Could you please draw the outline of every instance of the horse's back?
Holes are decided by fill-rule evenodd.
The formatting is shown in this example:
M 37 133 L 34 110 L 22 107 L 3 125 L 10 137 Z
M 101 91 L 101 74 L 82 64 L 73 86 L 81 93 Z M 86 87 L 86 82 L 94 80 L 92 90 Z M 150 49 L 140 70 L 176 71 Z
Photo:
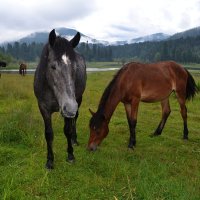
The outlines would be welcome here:
M 172 61 L 166 61 L 164 62 L 152 63 L 148 64 L 138 63 L 133 62 L 125 65 L 122 73 L 120 82 L 121 86 L 120 86 L 128 96 L 132 95 L 138 98 L 142 101 L 148 102 L 159 101 L 169 96 L 173 90 L 177 90 L 177 87 L 185 87 L 186 82 L 187 78 L 187 74 L 186 70 L 178 64 Z
M 187 77 L 187 73 L 185 69 L 180 65 L 175 62 L 171 61 L 162 61 L 164 62 L 150 63 L 134 63 L 136 62 L 128 63 L 126 67 L 126 64 L 124 67 L 128 69 L 124 70 L 126 76 L 130 76 L 134 77 L 134 81 L 141 81 L 149 83 L 158 82 L 168 81 L 171 82 L 176 82 L 178 77 L 178 79 L 184 79 L 184 81 Z

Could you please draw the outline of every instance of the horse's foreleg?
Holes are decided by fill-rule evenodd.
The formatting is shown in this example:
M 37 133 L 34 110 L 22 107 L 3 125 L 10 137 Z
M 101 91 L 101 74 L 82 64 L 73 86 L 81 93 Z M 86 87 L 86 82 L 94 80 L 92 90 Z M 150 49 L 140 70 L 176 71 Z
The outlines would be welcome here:
M 139 100 L 135 100 L 131 103 L 133 104 L 125 104 L 124 103 L 126 112 L 129 128 L 130 132 L 130 136 L 129 141 L 128 148 L 133 148 L 136 144 L 136 134 L 135 130 L 137 122 L 137 115 L 139 103 Z
M 71 139 L 72 145 L 79 145 L 78 141 L 77 140 L 76 124 L 77 119 L 79 114 L 78 110 L 77 112 L 74 120 L 74 125 L 72 127 L 72 132 Z
M 78 141 L 77 140 L 76 124 L 77 118 L 78 120 L 79 112 L 80 111 L 77 111 L 75 118 L 75 123 L 73 127 L 72 135 L 71 139 L 72 141 L 72 145 L 79 145 Z M 82 96 L 77 100 L 78 106 L 79 108 L 82 102 Z
M 46 168 L 51 169 L 53 169 L 54 156 L 52 147 L 53 143 L 53 133 L 51 121 L 50 119 L 46 121 L 45 124 L 45 136 L 47 144 L 47 159 Z
M 72 140 L 72 134 L 74 130 L 75 124 L 75 119 L 73 118 L 64 118 L 65 121 L 63 122 L 65 122 L 64 127 L 64 133 L 67 139 L 68 146 L 67 149 L 68 154 L 68 158 L 67 158 L 69 162 L 73 162 L 75 159 L 74 155 L 73 154 Z
M 166 123 L 167 119 L 169 116 L 171 111 L 168 97 L 167 99 L 166 99 L 162 101 L 161 100 L 162 114 L 162 118 L 157 128 L 154 133 L 155 136 L 160 135 L 161 135 L 163 129 Z
M 53 132 L 51 119 L 51 115 L 48 111 L 44 110 L 41 106 L 39 106 L 41 113 L 43 117 L 45 128 L 45 137 L 47 145 L 47 157 L 46 168 L 51 169 L 53 169 L 53 165 L 54 157 L 52 146 L 53 142 Z

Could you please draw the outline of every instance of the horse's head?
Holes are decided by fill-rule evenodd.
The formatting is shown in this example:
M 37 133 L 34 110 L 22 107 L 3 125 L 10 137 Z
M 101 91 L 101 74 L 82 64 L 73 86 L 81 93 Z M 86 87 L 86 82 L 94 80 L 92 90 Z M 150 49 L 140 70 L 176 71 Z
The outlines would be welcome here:
M 52 30 L 49 35 L 48 55 L 47 76 L 47 80 L 49 85 L 53 91 L 59 105 L 61 113 L 64 117 L 74 118 L 78 109 L 78 105 L 76 101 L 75 90 L 75 86 L 76 58 L 76 54 L 74 49 L 78 44 L 80 40 L 80 33 L 77 33 L 74 38 L 69 41 L 67 39 L 57 36 L 56 35 L 55 30 Z
M 92 117 L 90 121 L 89 128 L 90 126 L 90 136 L 88 144 L 88 150 L 94 151 L 98 148 L 97 147 L 107 135 L 109 131 L 108 124 L 108 120 L 107 122 L 106 118 L 103 113 L 98 112 L 94 113 L 90 110 Z

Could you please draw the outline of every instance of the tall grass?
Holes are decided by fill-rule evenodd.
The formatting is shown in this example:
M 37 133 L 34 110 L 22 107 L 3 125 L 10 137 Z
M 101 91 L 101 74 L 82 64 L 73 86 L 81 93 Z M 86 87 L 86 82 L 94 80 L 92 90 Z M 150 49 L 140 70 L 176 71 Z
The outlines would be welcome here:
M 63 133 L 63 120 L 59 113 L 54 113 L 53 118 L 55 163 L 55 169 L 51 171 L 46 170 L 44 166 L 46 159 L 46 143 L 44 139 L 44 132 L 43 122 L 38 109 L 36 100 L 33 93 L 33 76 L 22 77 L 18 75 L 9 75 L 3 74 L 0 80 L 0 177 L 0 199 L 44 199 L 57 200 L 61 199 L 72 200 L 91 200 L 95 199 L 102 200 L 107 199 L 116 200 L 130 200 L 134 199 L 141 200 L 169 199 L 186 200 L 198 200 L 200 196 L 200 137 L 199 130 L 200 112 L 199 108 L 200 104 L 200 94 L 193 101 L 187 103 L 188 111 L 189 141 L 182 141 L 182 133 L 183 125 L 179 110 L 179 106 L 174 95 L 170 99 L 172 111 L 162 135 L 154 138 L 148 137 L 157 126 L 161 116 L 161 109 L 159 103 L 149 104 L 141 103 L 139 109 L 137 129 L 137 145 L 134 151 L 127 149 L 129 133 L 125 114 L 123 106 L 120 103 L 112 118 L 110 124 L 110 131 L 108 136 L 103 142 L 98 151 L 94 153 L 86 150 L 89 134 L 88 122 L 90 118 L 89 107 L 96 111 L 97 106 L 101 95 L 105 87 L 111 79 L 114 72 L 95 73 L 88 74 L 87 86 L 84 96 L 77 125 L 78 133 L 78 138 L 80 145 L 74 148 L 76 161 L 73 165 L 66 162 L 66 139 Z M 194 78 L 199 81 L 198 77 Z

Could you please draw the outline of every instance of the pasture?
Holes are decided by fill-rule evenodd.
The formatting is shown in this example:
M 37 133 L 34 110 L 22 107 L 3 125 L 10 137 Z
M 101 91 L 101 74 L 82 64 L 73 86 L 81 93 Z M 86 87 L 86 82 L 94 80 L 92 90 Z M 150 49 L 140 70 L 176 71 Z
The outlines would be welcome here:
M 170 97 L 171 113 L 161 136 L 152 138 L 148 136 L 155 130 L 160 120 L 161 114 L 160 104 L 156 103 L 152 104 L 141 103 L 139 108 L 138 119 L 138 123 L 136 129 L 137 145 L 134 151 L 127 149 L 129 134 L 128 126 L 123 106 L 120 104 L 116 110 L 110 122 L 110 132 L 100 147 L 96 152 L 88 152 L 86 148 L 89 136 L 89 129 L 88 125 L 90 117 L 88 107 L 96 111 L 99 100 L 105 87 L 111 79 L 115 72 L 88 73 L 87 85 L 80 111 L 77 127 L 78 138 L 80 145 L 74 147 L 74 154 L 77 161 L 73 164 L 66 163 L 66 139 L 63 133 L 63 120 L 59 112 L 53 115 L 54 142 L 55 162 L 55 169 L 51 171 L 45 169 L 46 155 L 46 143 L 44 137 L 43 122 L 37 106 L 36 99 L 33 93 L 33 76 L 29 75 L 22 77 L 18 75 L 11 75 L 3 74 L 0 82 L 0 199 L 18 199 L 83 200 L 102 200 L 107 199 L 112 200 L 159 200 L 163 199 L 176 200 L 197 200 L 200 196 L 200 99 L 200 93 L 194 100 L 187 103 L 188 115 L 189 141 L 182 140 L 182 119 L 179 110 L 180 110 L 174 94 Z M 199 76 L 194 76 L 196 82 L 200 81 Z

